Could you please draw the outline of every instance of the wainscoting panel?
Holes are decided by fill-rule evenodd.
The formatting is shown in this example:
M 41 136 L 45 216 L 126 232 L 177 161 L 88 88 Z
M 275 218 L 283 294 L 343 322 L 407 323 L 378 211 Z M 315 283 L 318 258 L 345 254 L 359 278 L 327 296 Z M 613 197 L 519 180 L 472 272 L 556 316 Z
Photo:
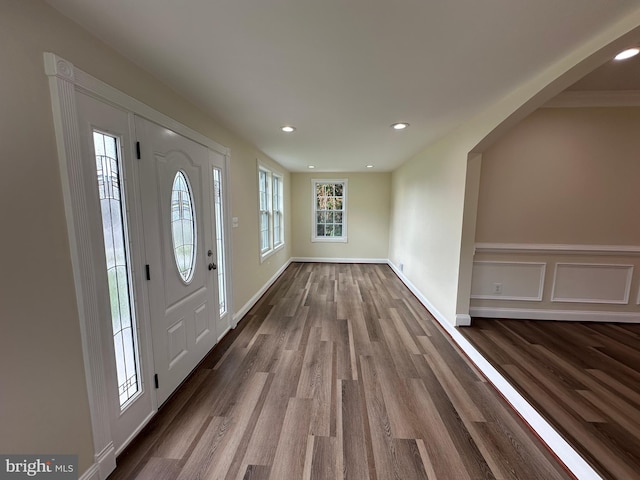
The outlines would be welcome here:
M 613 304 L 628 304 L 634 265 L 565 263 L 557 263 L 555 268 L 553 288 L 551 298 L 552 302 L 590 303 Z
M 546 263 L 536 262 L 494 261 L 474 261 L 471 294 L 472 299 L 516 300 L 533 301 L 541 301 L 542 297 L 546 267 Z
M 469 313 L 471 317 L 579 321 L 629 323 L 640 323 L 640 246 L 628 245 L 599 245 L 476 243 Z

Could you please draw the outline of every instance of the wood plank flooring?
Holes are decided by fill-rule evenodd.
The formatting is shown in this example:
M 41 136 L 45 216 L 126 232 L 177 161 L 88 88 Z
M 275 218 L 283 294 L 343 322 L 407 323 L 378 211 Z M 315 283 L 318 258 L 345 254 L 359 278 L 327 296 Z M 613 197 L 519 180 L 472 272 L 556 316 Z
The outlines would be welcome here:
M 223 339 L 122 455 L 110 479 L 170 480 L 179 479 L 366 480 L 463 479 L 563 479 L 572 478 L 455 347 L 436 322 L 386 265 L 293 263 L 231 333 Z
M 473 319 L 472 327 L 460 330 L 476 347 L 594 468 L 604 479 L 640 479 L 640 325 L 512 320 Z

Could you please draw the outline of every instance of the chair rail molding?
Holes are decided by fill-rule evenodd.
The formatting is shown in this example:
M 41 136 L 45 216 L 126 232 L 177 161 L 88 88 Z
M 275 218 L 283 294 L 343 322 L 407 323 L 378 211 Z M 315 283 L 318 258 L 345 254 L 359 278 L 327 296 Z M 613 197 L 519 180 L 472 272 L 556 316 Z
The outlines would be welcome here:
M 640 255 L 640 246 L 614 245 L 595 245 L 573 244 L 541 244 L 507 243 L 475 243 L 475 253 L 541 253 L 554 254 L 577 255 L 614 255 L 633 256 Z

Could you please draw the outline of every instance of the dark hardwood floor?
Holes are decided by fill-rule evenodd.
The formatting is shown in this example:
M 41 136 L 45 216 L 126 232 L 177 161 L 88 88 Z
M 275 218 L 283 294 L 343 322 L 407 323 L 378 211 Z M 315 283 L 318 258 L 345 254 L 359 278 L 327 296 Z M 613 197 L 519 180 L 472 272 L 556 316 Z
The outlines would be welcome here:
M 512 479 L 543 480 L 572 478 L 458 350 L 436 322 L 386 265 L 310 264 L 293 263 L 232 332 L 211 353 L 120 457 L 111 479 L 263 479 L 286 480 L 308 479 L 401 480 L 424 479 Z
M 510 382 L 605 479 L 640 479 L 640 325 L 512 320 L 473 319 L 472 327 L 460 330 L 476 347 Z

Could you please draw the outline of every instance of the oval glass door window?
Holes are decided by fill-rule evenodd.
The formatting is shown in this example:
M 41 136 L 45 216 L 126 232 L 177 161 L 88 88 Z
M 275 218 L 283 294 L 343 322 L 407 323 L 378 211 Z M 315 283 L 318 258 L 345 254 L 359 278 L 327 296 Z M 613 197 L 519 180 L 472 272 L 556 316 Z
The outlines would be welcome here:
M 196 229 L 194 204 L 190 186 L 188 179 L 183 171 L 178 171 L 173 182 L 171 198 L 171 223 L 173 250 L 177 268 L 182 279 L 185 283 L 189 283 L 192 279 L 194 271 L 196 251 Z

